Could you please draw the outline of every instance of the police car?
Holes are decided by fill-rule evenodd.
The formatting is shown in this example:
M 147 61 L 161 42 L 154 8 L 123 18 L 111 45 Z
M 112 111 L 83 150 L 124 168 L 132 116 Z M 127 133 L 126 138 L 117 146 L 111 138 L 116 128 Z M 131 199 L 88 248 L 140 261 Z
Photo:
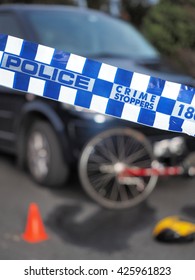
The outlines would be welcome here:
M 61 103 L 30 94 L 25 94 L 20 91 L 12 91 L 5 87 L 0 87 L 0 150 L 16 155 L 20 166 L 26 166 L 34 180 L 39 183 L 53 187 L 64 184 L 68 177 L 69 171 L 76 166 L 79 160 L 79 174 L 81 182 L 88 193 L 102 205 L 112 208 L 122 208 L 134 205 L 143 200 L 155 186 L 156 178 L 145 178 L 144 181 L 132 179 L 131 183 L 133 190 L 128 186 L 121 184 L 117 176 L 124 165 L 129 160 L 139 167 L 145 164 L 149 167 L 153 164 L 154 154 L 153 144 L 164 138 L 172 138 L 178 135 L 124 121 L 117 118 L 108 117 L 79 107 Z M 192 79 L 184 75 L 177 75 L 163 64 L 159 53 L 130 24 L 102 13 L 82 8 L 52 5 L 37 5 L 11 4 L 0 6 L 0 33 L 9 35 L 35 42 L 113 65 L 121 68 L 146 74 L 181 83 L 192 84 Z M 71 85 L 82 90 L 93 88 L 94 79 L 46 65 L 22 59 L 16 56 L 5 54 L 2 62 L 4 67 L 10 70 L 16 69 L 22 73 L 29 73 L 41 78 L 53 81 L 57 81 L 65 85 Z M 113 99 L 120 100 L 146 108 L 153 108 L 156 102 L 155 95 L 129 91 L 128 87 L 117 86 L 113 95 Z M 175 152 L 181 155 L 183 145 L 182 141 Z M 190 149 L 191 137 L 185 137 Z M 164 149 L 161 156 L 166 156 Z M 170 147 L 168 142 L 166 149 Z

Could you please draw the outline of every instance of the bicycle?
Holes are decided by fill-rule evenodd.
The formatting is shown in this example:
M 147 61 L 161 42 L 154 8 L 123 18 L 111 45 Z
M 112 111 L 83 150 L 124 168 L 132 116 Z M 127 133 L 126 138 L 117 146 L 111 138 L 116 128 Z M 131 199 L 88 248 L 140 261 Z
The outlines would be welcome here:
M 195 176 L 194 160 L 195 154 L 193 153 L 186 157 L 179 165 L 173 166 L 167 166 L 155 157 L 153 146 L 147 138 L 141 133 L 133 129 L 127 128 L 113 128 L 100 133 L 91 139 L 84 148 L 81 155 L 79 163 L 79 177 L 84 190 L 92 199 L 102 206 L 111 209 L 123 209 L 132 207 L 144 201 L 150 194 L 156 186 L 159 176 L 175 176 L 187 174 L 191 176 Z

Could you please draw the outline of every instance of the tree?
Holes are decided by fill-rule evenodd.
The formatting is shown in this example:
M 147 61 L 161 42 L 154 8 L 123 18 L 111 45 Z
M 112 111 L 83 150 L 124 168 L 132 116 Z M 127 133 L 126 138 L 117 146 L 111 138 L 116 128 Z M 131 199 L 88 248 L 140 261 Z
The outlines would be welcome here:
M 125 13 L 127 20 L 132 21 L 130 22 L 138 28 L 142 25 L 143 18 L 145 17 L 149 10 L 151 5 L 150 4 L 148 0 L 121 0 L 123 9 L 124 14 Z
M 188 66 L 195 61 L 195 0 L 161 0 L 159 4 L 150 9 L 148 13 L 145 17 L 143 22 L 142 29 L 143 32 L 150 41 L 163 53 L 175 59 L 179 59 L 179 60 L 189 73 L 195 75 L 195 63 L 193 68 Z

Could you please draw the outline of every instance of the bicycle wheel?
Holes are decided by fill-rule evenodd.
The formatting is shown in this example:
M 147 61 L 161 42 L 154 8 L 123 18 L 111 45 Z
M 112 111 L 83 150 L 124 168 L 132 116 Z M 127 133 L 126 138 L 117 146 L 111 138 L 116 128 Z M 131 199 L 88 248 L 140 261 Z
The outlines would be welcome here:
M 79 177 L 82 185 L 87 194 L 94 200 L 102 206 L 107 208 L 118 209 L 128 208 L 136 205 L 143 201 L 152 191 L 156 184 L 158 176 L 152 175 L 141 177 L 128 177 L 128 183 L 123 180 L 122 182 L 118 175 L 127 167 L 150 168 L 154 162 L 152 147 L 150 143 L 143 134 L 134 130 L 127 128 L 114 128 L 103 132 L 97 135 L 88 142 L 81 155 L 79 163 Z

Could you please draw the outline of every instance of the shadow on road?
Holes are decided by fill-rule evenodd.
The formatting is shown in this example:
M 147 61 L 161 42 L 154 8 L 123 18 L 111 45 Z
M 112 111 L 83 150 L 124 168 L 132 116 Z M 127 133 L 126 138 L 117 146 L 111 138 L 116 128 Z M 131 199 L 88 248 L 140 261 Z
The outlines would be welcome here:
M 55 209 L 53 211 L 49 216 L 46 222 L 48 227 L 58 235 L 65 241 L 76 245 L 107 252 L 113 252 L 118 250 L 122 250 L 129 247 L 129 238 L 134 234 L 151 225 L 155 219 L 155 211 L 145 203 L 143 205 L 131 209 L 120 211 L 107 210 L 97 207 L 95 211 L 92 207 L 93 212 L 91 216 L 90 213 L 83 215 L 83 219 L 78 217 L 83 211 L 82 205 L 73 206 L 62 205 Z

